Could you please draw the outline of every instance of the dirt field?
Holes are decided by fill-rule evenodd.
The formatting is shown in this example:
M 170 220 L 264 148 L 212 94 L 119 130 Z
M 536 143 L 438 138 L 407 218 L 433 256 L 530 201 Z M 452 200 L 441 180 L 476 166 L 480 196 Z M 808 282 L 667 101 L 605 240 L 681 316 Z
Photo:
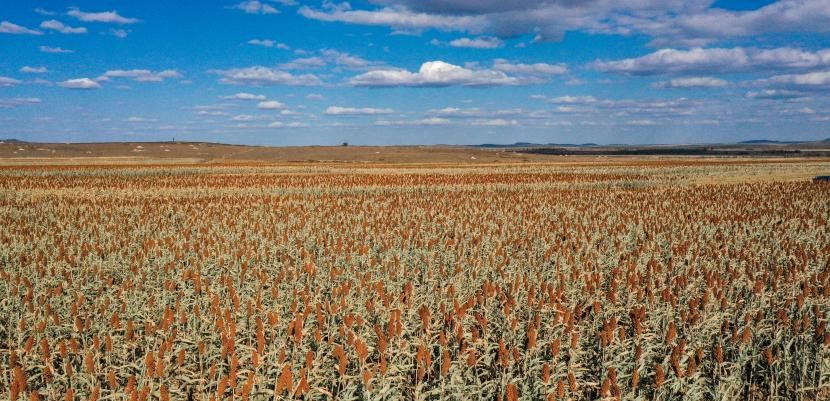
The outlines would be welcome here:
M 471 164 L 540 162 L 569 163 L 575 161 L 602 162 L 608 158 L 623 157 L 616 155 L 565 155 L 539 154 L 517 148 L 493 148 L 458 146 L 393 146 L 389 147 L 349 146 L 265 147 L 204 143 L 162 142 L 64 144 L 32 143 L 13 141 L 0 141 L 0 165 L 78 164 L 206 164 L 243 162 L 252 163 L 324 163 L 328 162 L 413 164 L 422 163 L 454 163 Z M 784 158 L 783 156 L 763 154 L 772 151 L 802 151 L 820 155 L 826 153 L 828 157 L 786 157 L 792 159 L 830 159 L 830 153 L 816 147 L 825 142 L 794 145 L 778 145 L 748 146 L 724 145 L 712 147 L 727 152 L 739 151 L 752 153 L 757 152 L 756 159 Z M 592 151 L 599 152 L 640 149 L 665 150 L 672 147 L 655 146 L 638 148 L 620 147 L 562 148 L 567 151 L 578 152 Z M 680 158 L 691 160 L 704 158 L 708 156 L 645 155 L 641 156 L 625 156 L 632 160 L 669 160 Z
M 10 164 L 69 163 L 219 163 L 235 161 L 258 162 L 326 162 L 334 161 L 359 163 L 374 162 L 403 163 L 473 163 L 510 162 L 542 160 L 547 157 L 519 154 L 509 151 L 462 147 L 435 146 L 377 147 L 352 146 L 346 147 L 262 147 L 201 143 L 126 143 L 69 144 L 0 143 L 0 163 Z

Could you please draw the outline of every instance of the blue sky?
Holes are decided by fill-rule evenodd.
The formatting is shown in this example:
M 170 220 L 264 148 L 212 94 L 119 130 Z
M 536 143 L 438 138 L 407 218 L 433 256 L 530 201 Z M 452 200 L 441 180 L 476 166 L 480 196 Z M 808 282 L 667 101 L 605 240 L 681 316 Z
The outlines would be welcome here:
M 276 145 L 339 144 L 460 144 L 530 142 L 551 143 L 692 143 L 731 142 L 749 139 L 808 140 L 830 138 L 830 0 L 728 1 L 692 0 L 381 0 L 345 2 L 285 0 L 136 2 L 138 1 L 7 2 L 0 14 L 0 138 L 55 142 L 184 140 Z

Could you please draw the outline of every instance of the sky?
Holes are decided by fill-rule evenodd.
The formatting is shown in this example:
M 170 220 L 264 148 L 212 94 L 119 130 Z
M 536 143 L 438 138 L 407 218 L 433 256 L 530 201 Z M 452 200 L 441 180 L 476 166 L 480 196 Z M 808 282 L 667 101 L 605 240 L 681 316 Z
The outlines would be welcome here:
M 150 141 L 206 141 L 263 145 L 409 144 L 558 143 L 637 144 L 734 142 L 752 139 L 815 140 L 830 138 L 830 0 L 376 0 L 347 2 L 286 0 L 71 1 L 7 1 L 0 10 L 0 137 L 43 142 Z

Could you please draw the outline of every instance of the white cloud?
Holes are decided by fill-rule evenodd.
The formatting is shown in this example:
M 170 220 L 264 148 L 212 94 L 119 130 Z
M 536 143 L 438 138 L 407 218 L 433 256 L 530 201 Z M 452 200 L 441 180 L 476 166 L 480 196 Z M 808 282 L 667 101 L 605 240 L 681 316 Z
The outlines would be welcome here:
M 482 120 L 476 120 L 471 123 L 471 125 L 476 126 L 504 127 L 507 126 L 515 126 L 519 125 L 517 120 L 511 119 L 512 120 L 500 119 L 484 119 Z
M 760 8 L 743 11 L 734 11 L 716 8 L 711 8 L 690 13 L 662 16 L 655 21 L 639 20 L 632 23 L 632 28 L 657 37 L 657 43 L 677 42 L 682 43 L 700 43 L 720 39 L 775 33 L 813 33 L 830 31 L 830 8 L 825 0 L 779 0 Z
M 308 74 L 295 75 L 288 72 L 277 69 L 260 66 L 254 66 L 252 67 L 212 71 L 222 76 L 218 82 L 225 84 L 261 86 L 274 85 L 306 86 L 319 85 L 323 83 L 316 75 Z
M 229 114 L 229 113 L 222 111 L 221 111 L 200 110 L 196 112 L 197 115 L 204 116 L 225 116 Z
M 544 98 L 547 102 L 555 104 L 589 104 L 596 103 L 597 99 L 592 96 L 559 96 L 561 97 L 548 98 Z
M 789 90 L 779 89 L 766 89 L 758 91 L 751 91 L 746 94 L 746 97 L 753 99 L 774 100 L 799 99 L 806 98 L 808 95 L 802 92 Z
M 394 110 L 386 108 L 359 108 L 347 107 L 331 106 L 326 109 L 325 114 L 329 115 L 338 116 L 348 116 L 371 115 L 386 114 L 393 113 Z
M 493 65 L 493 69 L 507 73 L 535 77 L 546 77 L 564 74 L 568 72 L 567 67 L 563 64 L 558 64 L 536 63 L 530 64 L 512 63 L 504 59 L 495 59 Z
M 63 54 L 74 53 L 74 51 L 72 50 L 64 49 L 60 47 L 40 46 L 39 45 L 39 50 L 44 53 Z
M 380 126 L 437 126 L 453 124 L 451 120 L 445 118 L 433 117 L 428 117 L 428 118 L 409 120 L 378 120 L 373 123 L 373 125 Z
M 45 29 L 54 30 L 63 34 L 83 34 L 87 33 L 87 29 L 84 27 L 73 27 L 66 25 L 61 22 L 53 19 L 51 20 L 44 21 L 40 24 L 40 28 Z
M 276 121 L 271 123 L 267 126 L 270 128 L 305 128 L 310 126 L 309 124 L 300 122 L 296 122 L 286 123 L 280 121 Z
M 266 100 L 266 95 L 259 95 L 248 93 L 241 92 L 243 93 L 237 93 L 233 95 L 223 97 L 223 99 L 230 100 L 244 100 L 255 101 L 253 100 L 261 101 Z
M 144 69 L 135 69 L 131 70 L 107 70 L 100 79 L 105 80 L 112 78 L 127 78 L 139 82 L 162 82 L 166 79 L 171 78 L 178 78 L 183 77 L 181 73 L 175 70 L 166 70 L 155 72 Z
M 537 41 L 560 40 L 566 31 L 580 31 L 592 33 L 630 35 L 640 33 L 652 36 L 655 43 L 701 44 L 718 39 L 784 32 L 830 32 L 830 8 L 825 0 L 780 0 L 754 10 L 733 11 L 714 7 L 714 0 L 623 0 L 613 1 L 597 0 L 587 1 L 565 0 L 377 0 L 369 2 L 381 7 L 369 9 L 352 9 L 349 3 L 336 4 L 326 1 L 322 10 L 302 7 L 299 14 L 311 19 L 367 25 L 387 26 L 398 31 L 411 32 L 433 29 L 510 37 L 528 34 L 534 35 Z
M 356 70 L 364 69 L 378 63 L 363 59 L 363 58 L 335 50 L 329 49 L 322 49 L 320 52 L 323 57 L 330 62 L 334 63 L 335 65 L 349 69 Z
M 257 106 L 259 109 L 268 110 L 273 110 L 284 109 L 286 106 L 282 103 L 278 101 L 272 100 L 270 101 L 263 101 L 258 103 Z
M 379 65 L 380 63 L 370 61 L 354 55 L 330 49 L 321 49 L 318 56 L 313 56 L 295 59 L 289 62 L 278 65 L 281 69 L 294 70 L 315 69 L 324 68 L 330 63 L 338 67 L 350 70 L 365 70 Z
M 15 108 L 21 106 L 38 104 L 41 103 L 41 99 L 37 98 L 8 98 L 6 99 L 0 99 L 0 108 Z
M 485 36 L 474 38 L 461 38 L 450 41 L 449 45 L 453 47 L 462 48 L 491 49 L 500 48 L 504 46 L 504 42 L 502 40 L 495 37 Z
M 326 66 L 326 62 L 323 58 L 314 56 L 312 57 L 298 58 L 286 63 L 280 64 L 279 68 L 290 70 L 294 70 L 317 69 L 322 68 Z
M 447 118 L 480 118 L 514 116 L 529 116 L 530 114 L 521 109 L 487 110 L 476 108 L 472 108 L 464 109 L 452 107 L 446 107 L 441 109 L 432 109 L 427 111 L 428 115 Z
M 467 30 L 478 31 L 484 28 L 486 21 L 478 16 L 441 15 L 413 12 L 403 8 L 384 8 L 377 10 L 351 10 L 348 3 L 341 3 L 340 7 L 332 7 L 325 11 L 316 10 L 305 6 L 300 8 L 298 12 L 306 18 L 331 22 L 341 22 L 379 26 L 389 26 L 399 31 L 419 31 L 432 28 L 447 31 L 463 31 Z
M 56 83 L 62 87 L 72 89 L 97 89 L 101 87 L 99 83 L 94 80 L 87 78 L 79 78 L 75 79 L 71 79 Z
M 10 87 L 22 83 L 22 81 L 8 77 L 0 76 L 0 87 Z
M 158 121 L 157 119 L 147 118 L 143 117 L 131 116 L 124 121 L 129 122 L 154 122 Z
M 19 71 L 25 73 L 33 73 L 38 74 L 47 73 L 48 69 L 45 67 L 40 67 L 22 66 Z
M 110 35 L 117 37 L 122 39 L 127 37 L 128 35 L 128 31 L 124 29 L 110 29 L 109 31 Z
M 668 81 L 660 82 L 655 83 L 654 87 L 663 88 L 715 88 L 724 87 L 729 84 L 726 80 L 710 77 L 689 77 L 687 78 L 682 78 L 672 79 Z
M 550 110 L 554 113 L 564 113 L 586 115 L 593 115 L 599 118 L 612 117 L 616 119 L 635 116 L 639 119 L 644 118 L 653 118 L 684 117 L 697 114 L 704 105 L 713 105 L 715 101 L 707 102 L 696 101 L 686 98 L 681 98 L 662 100 L 632 99 L 598 99 L 592 96 L 571 96 L 549 97 L 542 95 L 537 95 L 532 98 L 556 105 L 556 109 Z
M 668 117 L 689 116 L 695 114 L 702 104 L 700 101 L 696 101 L 685 98 L 679 98 L 670 100 L 647 100 L 633 99 L 611 100 L 600 100 L 590 106 L 600 110 L 601 113 L 614 113 L 614 116 L 620 117 L 636 115 L 638 116 L 659 117 Z
M 760 86 L 771 86 L 778 87 L 795 88 L 803 90 L 810 90 L 830 88 L 830 70 L 825 71 L 821 71 L 798 74 L 791 74 L 779 75 L 766 79 L 757 80 L 753 83 Z
M 238 3 L 234 8 L 241 10 L 249 14 L 276 14 L 281 12 L 274 7 L 264 2 L 256 0 L 249 0 Z
M 324 96 L 320 94 L 313 93 L 305 96 L 306 99 L 313 100 L 323 100 L 324 98 Z
M 45 9 L 41 8 L 38 7 L 33 10 L 35 13 L 46 16 L 52 16 L 56 15 L 56 13 Z
M 375 69 L 350 79 L 349 83 L 354 86 L 385 87 L 403 86 L 414 87 L 475 86 L 516 85 L 522 83 L 518 78 L 509 76 L 501 71 L 486 69 L 474 69 L 466 68 L 440 61 L 431 61 L 423 64 L 416 73 L 401 69 Z
M 134 18 L 130 18 L 119 15 L 116 11 L 92 12 L 84 12 L 76 7 L 71 7 L 66 14 L 84 22 L 91 22 L 112 23 L 121 25 L 138 23 L 141 20 Z
M 247 42 L 248 44 L 265 47 L 270 48 L 276 48 L 284 50 L 289 50 L 291 49 L 288 45 L 268 39 L 252 39 Z
M 270 120 L 273 118 L 271 116 L 261 115 L 256 115 L 258 116 L 253 115 L 241 114 L 242 115 L 237 115 L 232 117 L 231 120 L 236 121 L 248 122 L 251 121 L 265 121 Z
M 0 33 L 17 34 L 42 35 L 42 32 L 37 30 L 31 29 L 12 23 L 8 21 L 2 21 L 0 24 Z
M 654 126 L 659 124 L 655 121 L 650 119 L 638 119 L 636 120 L 630 120 L 626 122 L 627 125 L 636 126 Z
M 598 71 L 639 75 L 680 74 L 707 73 L 719 73 L 784 69 L 806 69 L 830 66 L 830 48 L 814 52 L 790 48 L 761 49 L 736 47 L 737 48 L 696 48 L 688 50 L 662 49 L 642 57 L 625 59 L 616 61 L 599 61 L 592 64 Z

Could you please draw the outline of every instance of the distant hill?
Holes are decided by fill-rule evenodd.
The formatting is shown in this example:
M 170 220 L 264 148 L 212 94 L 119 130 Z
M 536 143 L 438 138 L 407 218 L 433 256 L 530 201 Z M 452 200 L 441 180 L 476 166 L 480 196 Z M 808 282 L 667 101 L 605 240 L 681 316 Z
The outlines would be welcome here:
M 473 145 L 474 147 L 487 148 L 515 148 L 538 147 L 585 147 L 600 146 L 595 143 L 572 144 L 566 143 L 551 143 L 543 144 L 527 142 L 516 142 L 512 144 L 485 144 Z
M 758 139 L 756 140 L 752 140 L 742 141 L 738 143 L 740 144 L 796 144 L 805 143 L 808 141 L 782 141 L 762 139 Z
M 724 147 L 733 147 L 737 145 L 754 145 L 758 146 L 771 145 L 779 145 L 783 146 L 792 145 L 804 145 L 808 147 L 818 145 L 825 145 L 830 142 L 830 138 L 817 141 L 784 141 L 764 139 L 756 139 L 730 143 L 729 142 L 708 144 L 661 144 L 643 145 L 621 144 L 611 144 L 599 145 L 595 143 L 584 143 L 580 144 L 566 143 L 547 143 L 517 142 L 510 144 L 500 144 L 488 143 L 471 146 L 481 148 L 500 148 L 504 149 L 521 148 L 588 148 L 592 147 L 613 148 L 632 148 L 673 147 L 711 147 L 715 148 Z

